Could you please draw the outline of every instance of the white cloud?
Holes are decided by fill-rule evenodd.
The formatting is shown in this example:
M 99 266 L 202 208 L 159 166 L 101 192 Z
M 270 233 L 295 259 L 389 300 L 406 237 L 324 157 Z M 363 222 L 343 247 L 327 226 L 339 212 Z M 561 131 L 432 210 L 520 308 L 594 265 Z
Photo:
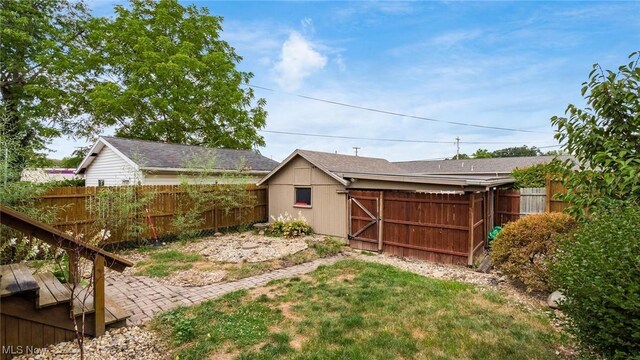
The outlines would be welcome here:
M 289 36 L 282 46 L 280 59 L 274 66 L 275 79 L 281 88 L 290 91 L 299 89 L 302 85 L 304 79 L 321 70 L 327 65 L 327 57 L 318 52 L 315 45 L 303 37 L 300 33 L 293 31 Z

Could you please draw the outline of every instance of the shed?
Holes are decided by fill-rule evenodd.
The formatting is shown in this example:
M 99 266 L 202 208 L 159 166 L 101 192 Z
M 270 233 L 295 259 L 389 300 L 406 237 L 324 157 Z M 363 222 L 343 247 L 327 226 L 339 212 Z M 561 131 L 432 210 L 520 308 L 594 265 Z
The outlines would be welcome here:
M 492 194 L 495 187 L 514 182 L 511 177 L 431 175 L 418 175 L 407 172 L 401 167 L 384 159 L 300 150 L 296 150 L 257 184 L 269 184 L 269 214 L 275 216 L 286 212 L 292 214 L 302 213 L 317 233 L 349 239 L 350 246 L 359 249 L 387 252 L 392 254 L 429 260 L 437 262 L 470 265 L 478 255 L 482 254 L 487 233 L 492 226 L 493 206 Z
M 279 163 L 251 150 L 226 149 L 177 144 L 103 136 L 98 139 L 76 170 L 76 174 L 84 174 L 86 186 L 154 185 L 179 185 L 183 178 L 205 184 L 222 183 L 226 181 L 224 173 L 236 173 L 240 171 L 245 175 L 244 181 L 254 183 L 274 169 Z M 202 178 L 196 174 L 204 169 L 214 175 Z

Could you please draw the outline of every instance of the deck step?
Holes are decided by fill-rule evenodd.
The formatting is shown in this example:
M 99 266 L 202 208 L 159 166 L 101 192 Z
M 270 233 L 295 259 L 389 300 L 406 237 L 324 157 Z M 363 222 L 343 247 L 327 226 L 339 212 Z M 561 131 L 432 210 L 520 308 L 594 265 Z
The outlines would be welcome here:
M 62 303 L 69 303 L 71 299 L 71 291 L 64 285 L 51 273 L 45 273 L 33 274 L 40 288 L 39 295 L 38 308 L 56 305 Z
M 13 294 L 22 293 L 30 291 L 38 292 L 39 287 L 30 269 L 24 264 L 8 264 L 6 265 L 0 265 L 0 272 L 2 275 L 0 278 L 0 296 L 3 297 L 9 296 Z
M 84 310 L 84 315 L 93 314 L 95 311 L 92 289 L 82 286 L 80 286 L 75 290 L 73 306 L 73 315 L 77 317 L 81 316 Z M 130 317 L 129 313 L 123 309 L 114 301 L 109 296 L 105 296 L 105 325 L 107 325 L 125 320 Z

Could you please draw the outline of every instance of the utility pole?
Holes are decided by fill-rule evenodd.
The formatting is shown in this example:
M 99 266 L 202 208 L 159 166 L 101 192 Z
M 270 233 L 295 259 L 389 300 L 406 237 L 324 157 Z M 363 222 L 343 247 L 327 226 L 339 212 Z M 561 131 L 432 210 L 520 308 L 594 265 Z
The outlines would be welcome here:
M 355 151 L 355 156 L 358 156 L 358 150 L 362 148 L 358 147 L 353 147 L 353 148 Z
M 457 148 L 456 151 L 456 160 L 460 159 L 459 158 L 460 150 L 460 139 L 458 135 L 455 139 L 456 141 L 455 143 Z

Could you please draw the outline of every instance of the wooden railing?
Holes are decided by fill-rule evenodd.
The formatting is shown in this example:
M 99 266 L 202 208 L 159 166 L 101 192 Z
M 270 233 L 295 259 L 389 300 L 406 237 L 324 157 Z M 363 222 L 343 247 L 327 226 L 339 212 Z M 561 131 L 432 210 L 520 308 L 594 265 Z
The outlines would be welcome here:
M 116 271 L 121 272 L 127 267 L 133 266 L 133 263 L 114 254 L 87 243 L 80 241 L 61 231 L 49 225 L 36 220 L 22 213 L 5 206 L 0 205 L 0 223 L 19 231 L 27 237 L 37 238 L 51 246 L 61 248 L 69 254 L 69 280 L 74 287 L 79 283 L 78 265 L 78 256 L 82 257 L 91 261 L 93 265 L 93 286 L 95 327 L 94 332 L 95 336 L 99 336 L 105 333 L 105 301 L 104 266 L 108 267 Z M 71 301 L 71 315 L 73 317 L 73 301 Z

